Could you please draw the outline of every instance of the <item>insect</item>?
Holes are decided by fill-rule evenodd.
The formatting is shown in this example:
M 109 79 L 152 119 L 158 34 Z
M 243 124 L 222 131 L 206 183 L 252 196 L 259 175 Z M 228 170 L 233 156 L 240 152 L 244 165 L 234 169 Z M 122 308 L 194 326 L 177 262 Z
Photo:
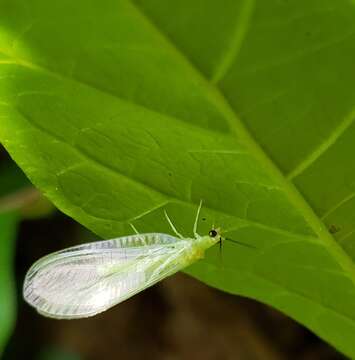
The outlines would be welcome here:
M 38 260 L 29 270 L 25 278 L 23 290 L 25 300 L 41 314 L 48 317 L 63 319 L 73 319 L 93 316 L 104 311 L 173 274 L 203 257 L 205 250 L 222 240 L 220 229 L 211 229 L 208 235 L 200 236 L 197 232 L 197 225 L 202 203 L 198 207 L 193 229 L 194 238 L 184 238 L 176 229 L 166 212 L 166 218 L 177 237 L 161 233 L 153 233 L 139 234 L 74 246 L 48 255 Z
M 334 234 L 340 231 L 341 229 L 340 227 L 334 224 L 331 224 L 329 227 L 329 232 L 332 234 Z

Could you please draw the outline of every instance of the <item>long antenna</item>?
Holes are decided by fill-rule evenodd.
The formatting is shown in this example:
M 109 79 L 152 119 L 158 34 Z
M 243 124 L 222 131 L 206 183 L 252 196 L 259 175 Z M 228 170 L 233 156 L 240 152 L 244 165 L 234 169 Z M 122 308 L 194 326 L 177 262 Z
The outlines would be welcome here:
M 246 243 L 235 240 L 228 238 L 223 238 L 226 240 L 240 245 L 246 247 L 256 249 L 258 248 L 254 246 Z

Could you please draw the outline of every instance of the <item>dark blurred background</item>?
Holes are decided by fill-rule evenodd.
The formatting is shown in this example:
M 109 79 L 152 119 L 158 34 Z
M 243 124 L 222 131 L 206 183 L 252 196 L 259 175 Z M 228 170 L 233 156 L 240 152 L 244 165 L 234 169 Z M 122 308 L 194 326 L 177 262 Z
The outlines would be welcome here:
M 334 349 L 307 330 L 276 310 L 252 300 L 220 292 L 182 273 L 175 275 L 104 313 L 88 319 L 67 321 L 47 319 L 38 314 L 23 301 L 21 291 L 23 280 L 26 272 L 33 262 L 42 256 L 65 247 L 96 239 L 93 235 L 73 220 L 52 208 L 28 182 L 20 171 L 0 148 L 0 194 L 4 197 L 15 194 L 17 198 L 17 205 L 10 211 L 17 211 L 21 217 L 17 231 L 13 264 L 13 270 L 17 293 L 17 319 L 11 336 L 5 347 L 3 359 L 51 360 L 108 359 L 205 359 L 277 360 L 288 359 L 308 360 L 315 359 L 329 360 L 346 359 Z M 8 171 L 12 172 L 12 180 L 8 182 Z M 0 213 L 4 210 L 0 196 Z M 0 271 L 4 270 L 0 265 Z

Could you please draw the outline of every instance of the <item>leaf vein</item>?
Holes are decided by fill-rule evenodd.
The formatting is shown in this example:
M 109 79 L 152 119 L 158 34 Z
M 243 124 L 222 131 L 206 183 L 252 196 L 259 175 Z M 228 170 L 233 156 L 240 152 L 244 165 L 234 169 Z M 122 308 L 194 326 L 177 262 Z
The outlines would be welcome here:
M 300 175 L 313 164 L 327 151 L 336 144 L 339 139 L 345 132 L 354 122 L 355 118 L 355 109 L 353 109 L 334 130 L 325 141 L 322 142 L 318 148 L 317 148 L 310 154 L 290 172 L 287 176 L 287 180 L 292 180 Z
M 232 39 L 229 45 L 225 51 L 224 56 L 216 68 L 211 80 L 212 83 L 215 84 L 219 83 L 227 74 L 230 68 L 237 58 L 244 41 L 247 34 L 253 12 L 255 5 L 255 0 L 244 0 L 241 12 L 239 16 L 236 21 L 235 27 Z
M 353 192 L 351 193 L 345 197 L 331 208 L 326 212 L 322 215 L 321 219 L 323 220 L 328 217 L 328 216 L 334 212 L 343 205 L 352 200 L 355 196 L 355 192 Z

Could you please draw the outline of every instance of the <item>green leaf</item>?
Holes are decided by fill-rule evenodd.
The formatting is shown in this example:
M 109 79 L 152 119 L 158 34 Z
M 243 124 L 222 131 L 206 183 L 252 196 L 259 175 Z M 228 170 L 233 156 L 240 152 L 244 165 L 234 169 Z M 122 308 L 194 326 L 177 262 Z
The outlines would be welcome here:
M 0 214 L 0 230 L 1 228 L 0 237 L 0 310 L 0 357 L 8 340 L 12 332 L 15 320 L 16 307 L 15 288 L 15 281 L 13 274 L 14 245 L 17 222 L 17 217 L 15 213 Z
M 355 50 L 355 7 L 351 0 L 247 1 L 212 1 L 114 0 L 88 1 L 0 0 L 0 43 L 0 140 L 33 182 L 62 210 L 104 238 L 130 233 L 128 222 L 134 222 L 140 231 L 170 231 L 162 215 L 165 208 L 180 231 L 190 235 L 198 201 L 205 200 L 199 232 L 204 234 L 213 223 L 221 227 L 229 237 L 253 244 L 257 251 L 224 242 L 222 261 L 216 247 L 208 251 L 205 259 L 187 270 L 195 277 L 226 291 L 251 297 L 272 305 L 301 322 L 349 356 L 355 357 L 355 274 L 353 260 L 355 253 L 355 164 L 353 160 L 355 127 L 355 73 L 353 69 Z

